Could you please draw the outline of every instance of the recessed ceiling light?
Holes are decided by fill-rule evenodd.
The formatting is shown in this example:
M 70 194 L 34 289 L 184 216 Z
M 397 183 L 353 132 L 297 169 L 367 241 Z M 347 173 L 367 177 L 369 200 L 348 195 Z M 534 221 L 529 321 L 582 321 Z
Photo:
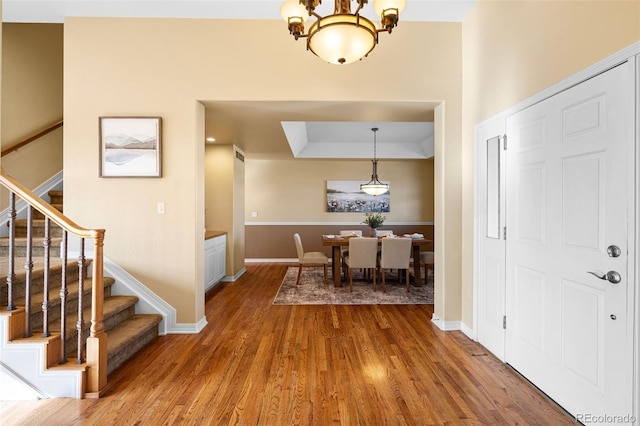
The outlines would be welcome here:
M 215 142 L 216 139 L 213 137 L 207 137 L 206 140 L 208 142 Z

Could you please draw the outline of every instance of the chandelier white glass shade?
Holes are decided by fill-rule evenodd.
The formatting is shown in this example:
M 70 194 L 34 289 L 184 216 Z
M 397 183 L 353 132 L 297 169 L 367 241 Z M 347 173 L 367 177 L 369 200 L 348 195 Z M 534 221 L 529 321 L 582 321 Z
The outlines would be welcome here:
M 380 129 L 376 128 L 371 129 L 374 133 L 374 156 L 372 162 L 372 173 L 371 180 L 368 182 L 360 185 L 360 189 L 367 194 L 377 196 L 386 193 L 389 189 L 389 185 L 384 183 L 380 182 L 377 175 L 377 169 L 376 146 L 376 132 Z
M 391 32 L 397 24 L 400 13 L 406 4 L 406 0 L 374 0 L 374 9 L 381 19 L 381 25 L 378 29 L 375 24 L 365 17 L 360 15 L 360 10 L 369 0 L 355 0 L 357 7 L 355 12 L 351 13 L 351 0 L 335 0 L 334 13 L 323 17 L 315 13 L 315 8 L 320 4 L 322 0 L 287 0 L 281 7 L 281 15 L 288 24 L 289 32 L 297 39 L 303 37 L 307 37 L 307 49 L 325 61 L 334 64 L 348 64 L 361 59 L 369 54 L 378 42 L 378 32 Z M 304 25 L 307 19 L 312 16 L 316 19 L 306 34 Z

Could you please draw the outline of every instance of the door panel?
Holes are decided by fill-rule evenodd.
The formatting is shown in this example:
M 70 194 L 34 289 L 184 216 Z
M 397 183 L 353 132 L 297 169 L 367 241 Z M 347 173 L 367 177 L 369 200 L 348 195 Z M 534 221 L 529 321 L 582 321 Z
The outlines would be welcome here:
M 505 360 L 575 416 L 580 413 L 622 415 L 632 412 L 632 339 L 626 299 L 628 292 L 628 226 L 630 207 L 629 193 L 634 184 L 633 163 L 634 105 L 634 66 L 625 63 L 507 118 L 507 224 L 509 237 L 506 242 L 506 311 Z M 608 271 L 618 271 L 622 281 L 615 284 L 587 272 L 602 276 Z M 618 245 L 623 253 L 618 257 L 608 257 L 607 247 L 612 244 Z
M 479 186 L 477 205 L 479 235 L 478 242 L 478 252 L 482 254 L 478 261 L 478 275 L 477 300 L 478 312 L 477 319 L 478 341 L 500 359 L 504 360 L 504 334 L 503 321 L 505 313 L 505 243 L 503 230 L 505 221 L 505 175 L 506 174 L 504 144 L 505 122 L 503 118 L 487 125 L 478 131 L 478 164 L 478 174 L 484 183 Z

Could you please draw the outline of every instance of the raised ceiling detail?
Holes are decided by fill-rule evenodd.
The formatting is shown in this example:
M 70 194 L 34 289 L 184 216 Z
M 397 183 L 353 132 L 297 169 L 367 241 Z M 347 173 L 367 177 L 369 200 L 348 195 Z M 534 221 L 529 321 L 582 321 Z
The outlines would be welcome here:
M 373 157 L 371 128 L 375 127 L 379 128 L 377 135 L 377 157 L 383 159 L 425 159 L 433 156 L 433 122 L 315 122 L 293 121 L 282 122 L 283 129 L 294 157 L 299 158 L 354 159 L 368 159 Z
M 415 159 L 433 157 L 433 129 L 434 109 L 439 102 L 406 102 L 384 101 L 373 102 L 321 101 L 201 101 L 205 107 L 205 134 L 216 138 L 215 144 L 235 144 L 251 158 L 286 158 L 369 159 L 373 156 L 371 128 L 378 127 L 378 157 L 382 159 Z

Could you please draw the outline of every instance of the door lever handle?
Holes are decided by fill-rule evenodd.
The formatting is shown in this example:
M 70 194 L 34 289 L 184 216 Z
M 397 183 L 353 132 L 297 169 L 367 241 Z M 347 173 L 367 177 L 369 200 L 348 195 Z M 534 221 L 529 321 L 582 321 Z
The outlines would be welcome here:
M 588 271 L 589 274 L 591 274 L 600 279 L 608 281 L 613 284 L 616 284 L 621 282 L 621 277 L 619 273 L 615 271 L 608 271 L 607 273 L 603 274 L 591 271 Z

